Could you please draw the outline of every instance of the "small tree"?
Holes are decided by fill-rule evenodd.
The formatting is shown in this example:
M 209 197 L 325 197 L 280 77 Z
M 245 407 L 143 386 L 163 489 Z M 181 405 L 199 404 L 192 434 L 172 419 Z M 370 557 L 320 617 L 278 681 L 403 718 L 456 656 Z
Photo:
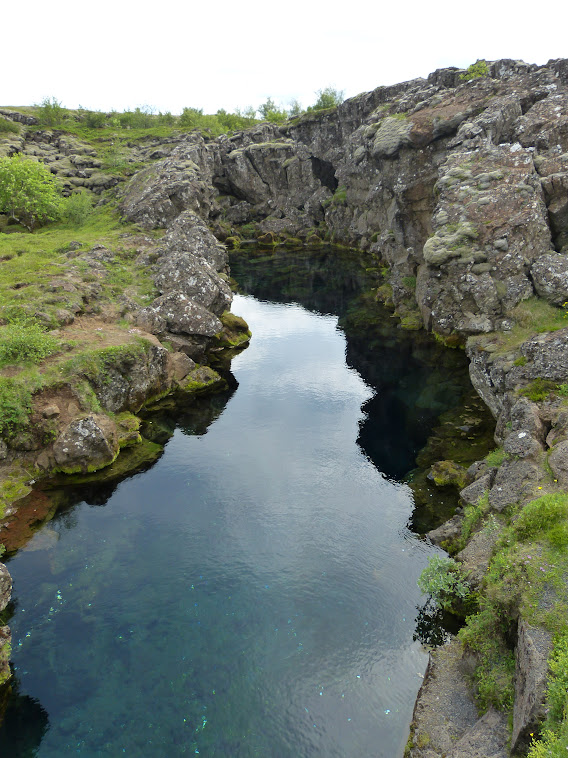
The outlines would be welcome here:
M 321 110 L 337 106 L 343 102 L 344 98 L 344 92 L 336 90 L 332 87 L 328 87 L 317 91 L 318 98 L 316 102 L 313 106 L 308 107 L 308 111 Z
M 485 77 L 489 76 L 490 73 L 487 62 L 484 60 L 478 60 L 477 62 L 470 65 L 463 74 L 460 74 L 459 78 L 463 81 L 470 81 L 477 78 Z
M 28 158 L 19 153 L 10 158 L 6 157 L 0 158 L 0 211 L 22 224 L 31 232 L 40 224 L 57 219 L 60 215 L 61 203 L 61 197 L 57 181 L 44 164 Z
M 279 123 L 287 120 L 288 114 L 286 110 L 279 107 L 269 96 L 266 101 L 259 106 L 258 110 L 261 115 L 262 120 L 277 123 Z
M 55 97 L 49 98 L 46 97 L 39 105 L 36 105 L 38 117 L 40 124 L 53 127 L 61 125 L 67 116 L 67 111 Z

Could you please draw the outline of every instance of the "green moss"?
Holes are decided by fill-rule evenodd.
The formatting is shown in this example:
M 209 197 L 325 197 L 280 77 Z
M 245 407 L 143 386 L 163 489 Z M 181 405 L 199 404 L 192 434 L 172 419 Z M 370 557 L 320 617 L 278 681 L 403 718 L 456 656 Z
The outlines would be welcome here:
M 148 466 L 160 457 L 164 446 L 140 437 L 140 442 L 122 449 L 113 462 L 104 468 L 94 472 L 85 473 L 79 472 L 65 475 L 64 481 L 65 485 L 100 483 L 108 482 L 120 479 Z
M 552 393 L 559 390 L 560 386 L 559 384 L 547 379 L 537 378 L 526 387 L 518 392 L 519 394 L 525 396 L 533 402 L 539 402 L 544 400 Z
M 191 371 L 183 381 L 179 383 L 179 388 L 182 393 L 188 395 L 198 395 L 224 391 L 227 387 L 227 383 L 218 373 L 208 366 L 198 366 L 192 371 Z
M 411 311 L 410 313 L 406 313 L 400 320 L 400 328 L 410 331 L 418 331 L 424 328 L 423 321 L 421 315 L 418 311 Z
M 0 518 L 4 517 L 7 506 L 16 501 L 26 496 L 31 492 L 31 488 L 28 483 L 30 479 L 30 473 L 19 469 L 15 469 L 4 475 L 0 482 Z
M 501 446 L 487 454 L 485 458 L 486 463 L 491 467 L 499 467 L 508 457 L 508 455 Z

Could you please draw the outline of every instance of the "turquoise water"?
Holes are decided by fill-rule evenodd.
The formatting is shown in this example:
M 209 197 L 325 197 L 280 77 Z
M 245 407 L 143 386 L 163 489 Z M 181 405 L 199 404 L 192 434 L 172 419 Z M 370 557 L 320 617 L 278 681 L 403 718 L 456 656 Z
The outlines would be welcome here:
M 16 604 L 11 621 L 16 688 L 0 734 L 0 756 L 114 758 L 121 755 L 173 758 L 186 755 L 280 758 L 392 758 L 402 755 L 414 701 L 427 660 L 419 643 L 411 641 L 420 595 L 415 582 L 433 549 L 406 529 L 413 505 L 409 487 L 384 474 L 356 440 L 373 421 L 362 410 L 377 394 L 346 361 L 346 339 L 334 316 L 310 312 L 296 303 L 280 304 L 238 295 L 232 310 L 248 320 L 254 336 L 249 348 L 233 360 L 232 371 L 239 384 L 237 391 L 214 401 L 213 423 L 204 428 L 202 406 L 183 414 L 160 460 L 149 470 L 102 490 L 76 489 L 65 508 L 9 561 Z M 389 429 L 381 425 L 379 437 L 388 437 Z M 409 380 L 417 372 L 409 362 Z

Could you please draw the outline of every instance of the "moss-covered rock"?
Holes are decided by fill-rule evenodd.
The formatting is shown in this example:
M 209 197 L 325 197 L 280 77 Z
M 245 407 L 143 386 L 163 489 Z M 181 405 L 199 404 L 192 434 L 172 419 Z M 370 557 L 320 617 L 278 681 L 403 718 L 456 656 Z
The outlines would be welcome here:
M 467 478 L 466 469 L 462 466 L 450 460 L 443 460 L 433 464 L 430 470 L 429 478 L 435 483 L 437 487 L 445 487 L 452 486 L 461 489 L 465 486 Z
M 179 383 L 179 389 L 182 394 L 187 395 L 197 395 L 215 392 L 220 392 L 228 388 L 227 382 L 218 373 L 208 366 L 197 366 L 194 370 L 189 373 L 186 378 Z

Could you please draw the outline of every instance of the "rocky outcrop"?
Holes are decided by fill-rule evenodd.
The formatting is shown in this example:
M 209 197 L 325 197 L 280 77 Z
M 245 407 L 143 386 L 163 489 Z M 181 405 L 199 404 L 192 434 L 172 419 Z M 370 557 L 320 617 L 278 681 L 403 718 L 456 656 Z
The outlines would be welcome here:
M 168 156 L 136 175 L 126 188 L 122 206 L 126 217 L 147 227 L 167 225 L 182 209 L 191 209 L 221 232 L 248 223 L 256 224 L 258 232 L 306 236 L 310 230 L 379 254 L 389 268 L 394 306 L 419 310 L 425 326 L 443 334 L 469 335 L 510 328 L 515 322 L 515 305 L 538 292 L 557 305 L 567 293 L 566 268 L 561 254 L 568 238 L 568 161 L 568 100 L 565 67 L 561 60 L 541 67 L 504 59 L 490 65 L 490 76 L 461 82 L 459 69 L 448 69 L 392 87 L 382 87 L 346 101 L 330 114 L 307 114 L 283 125 L 263 124 L 251 130 L 208 142 L 194 134 L 184 137 Z M 409 297 L 408 279 L 414 279 L 416 285 Z
M 11 635 L 9 627 L 0 625 L 0 686 L 4 684 L 11 676 L 9 663 L 11 648 L 10 649 L 11 639 Z M 12 579 L 5 565 L 0 562 L 0 613 L 6 608 L 11 598 L 12 584 Z

